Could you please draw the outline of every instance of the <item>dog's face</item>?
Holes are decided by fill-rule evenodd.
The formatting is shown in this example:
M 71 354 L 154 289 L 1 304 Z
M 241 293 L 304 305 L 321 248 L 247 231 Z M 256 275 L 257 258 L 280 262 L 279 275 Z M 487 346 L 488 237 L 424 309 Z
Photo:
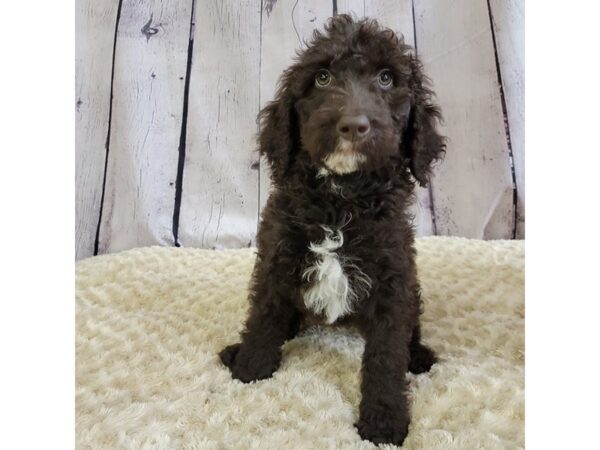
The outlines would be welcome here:
M 284 72 L 276 99 L 261 112 L 260 150 L 268 159 L 272 168 L 275 182 L 282 180 L 293 161 L 293 155 L 299 151 L 309 153 L 315 172 L 343 175 L 359 171 L 372 171 L 397 161 L 406 164 L 419 183 L 426 185 L 432 162 L 440 157 L 444 149 L 444 139 L 435 131 L 435 125 L 440 116 L 438 108 L 431 103 L 432 92 L 428 88 L 419 63 L 409 52 L 409 48 L 390 30 L 381 28 L 375 21 L 365 19 L 358 21 L 343 14 L 330 19 L 323 33 L 317 32 L 308 48 L 298 55 L 297 62 Z
M 373 40 L 366 34 L 357 33 L 354 42 L 348 42 L 342 52 L 336 55 L 325 54 L 322 62 L 310 65 L 310 79 L 303 82 L 311 85 L 295 104 L 300 124 L 300 136 L 303 150 L 308 152 L 316 165 L 336 174 L 346 174 L 361 170 L 372 170 L 384 166 L 392 156 L 398 154 L 403 134 L 407 124 L 410 110 L 411 98 L 408 82 L 410 74 L 409 60 L 402 52 L 400 47 L 385 37 L 377 36 Z

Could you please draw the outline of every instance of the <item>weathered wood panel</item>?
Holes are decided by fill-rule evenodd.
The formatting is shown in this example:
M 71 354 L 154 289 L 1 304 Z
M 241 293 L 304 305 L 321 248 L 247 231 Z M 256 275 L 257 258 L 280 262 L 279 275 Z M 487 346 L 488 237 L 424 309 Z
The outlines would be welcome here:
M 348 12 L 377 18 L 382 24 L 404 34 L 406 42 L 414 45 L 433 81 L 446 121 L 442 131 L 450 138 L 446 160 L 437 168 L 431 191 L 419 189 L 416 213 L 417 234 L 448 234 L 487 238 L 511 238 L 516 223 L 516 237 L 524 237 L 523 24 L 523 3 L 517 0 L 484 2 L 416 0 L 339 0 L 323 1 L 245 0 L 241 2 L 213 1 L 197 3 L 195 41 L 189 41 L 194 0 L 176 2 L 124 0 L 77 1 L 76 157 L 77 209 L 76 238 L 78 259 L 92 254 L 100 212 L 99 254 L 149 244 L 173 245 L 173 222 L 179 223 L 178 236 L 182 245 L 209 247 L 240 247 L 253 241 L 258 216 L 270 189 L 268 169 L 264 161 L 257 165 L 255 117 L 259 109 L 272 99 L 280 73 L 291 63 L 295 52 L 332 14 Z M 120 3 L 122 8 L 116 39 L 114 35 Z M 509 136 L 514 164 L 513 175 L 509 151 Z M 510 126 L 504 128 L 503 106 Z M 516 211 L 513 201 L 514 183 L 517 195 Z M 105 175 L 104 204 L 100 205 Z
M 260 89 L 260 100 L 261 108 L 274 98 L 277 82 L 282 72 L 292 63 L 296 49 L 305 48 L 304 41 L 309 41 L 315 28 L 322 29 L 324 22 L 333 14 L 333 5 L 332 1 L 316 0 L 299 1 L 273 0 L 265 0 L 263 4 L 262 19 L 262 35 Z M 265 204 L 271 187 L 270 182 L 270 176 L 267 162 L 261 157 L 260 166 L 260 210 Z
M 414 28 L 412 8 L 412 0 L 374 0 L 370 1 L 358 0 L 341 0 L 337 2 L 339 13 L 350 13 L 354 14 L 358 17 L 369 17 L 377 19 L 379 23 L 403 35 L 406 43 L 411 46 L 415 47 L 414 36 Z M 429 188 L 416 187 L 416 201 L 412 208 L 412 214 L 415 216 L 414 223 L 416 234 L 420 236 L 434 234 L 432 214 Z
M 180 220 L 179 242 L 184 246 L 215 247 L 240 247 L 249 245 L 255 235 L 258 215 L 258 163 L 258 154 L 255 150 L 256 122 L 259 106 L 260 28 L 261 13 L 260 2 L 255 0 L 236 2 L 211 0 L 197 5 L 189 101 L 188 128 Z
M 524 75 L 524 2 L 520 0 L 490 0 L 490 4 L 494 27 L 503 88 L 505 97 L 516 180 L 517 196 L 517 218 L 516 237 L 522 240 L 525 236 L 525 162 L 524 158 L 525 150 L 525 143 L 524 136 L 525 132 L 524 89 L 525 84 Z
M 508 148 L 504 124 L 487 3 L 467 0 L 456 0 L 452 2 L 440 2 L 432 0 L 415 0 L 416 39 L 420 58 L 433 82 L 445 119 L 443 131 L 449 138 L 446 160 L 439 166 L 432 184 L 432 198 L 438 235 L 459 235 L 474 238 L 511 238 L 514 223 L 513 189 Z
M 92 0 L 78 0 L 76 6 L 76 164 L 76 258 L 80 259 L 93 255 L 96 234 L 100 212 L 109 117 L 111 77 L 114 37 L 119 0 L 96 1 Z
M 99 253 L 113 252 L 133 247 L 156 244 L 173 245 L 172 224 L 179 142 L 182 123 L 182 108 L 192 5 L 192 0 L 177 2 L 154 0 L 123 0 L 120 22 L 118 27 L 113 86 L 113 110 L 106 179 L 105 195 L 99 241 Z

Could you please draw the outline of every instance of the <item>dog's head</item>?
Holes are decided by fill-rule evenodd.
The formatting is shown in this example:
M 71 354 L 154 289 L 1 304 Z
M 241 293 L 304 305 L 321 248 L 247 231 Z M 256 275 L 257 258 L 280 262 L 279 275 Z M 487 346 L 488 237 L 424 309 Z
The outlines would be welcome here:
M 427 185 L 432 163 L 444 153 L 444 140 L 435 130 L 440 115 L 439 108 L 432 103 L 432 94 L 420 63 L 410 52 L 410 48 L 390 30 L 380 27 L 376 21 L 368 19 L 357 21 L 347 15 L 339 15 L 329 20 L 323 33 L 317 31 L 307 49 L 300 53 L 295 63 L 282 74 L 275 100 L 266 106 L 260 114 L 261 125 L 259 138 L 260 152 L 267 157 L 276 182 L 283 180 L 296 152 L 307 152 L 316 171 L 341 175 L 354 172 L 376 170 L 396 160 L 405 162 L 420 185 Z

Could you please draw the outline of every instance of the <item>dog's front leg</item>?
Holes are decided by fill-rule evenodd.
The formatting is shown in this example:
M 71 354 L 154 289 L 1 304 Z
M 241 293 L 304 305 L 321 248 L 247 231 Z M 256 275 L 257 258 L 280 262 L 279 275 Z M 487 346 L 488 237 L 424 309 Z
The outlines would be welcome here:
M 290 334 L 298 319 L 298 311 L 288 298 L 281 296 L 269 289 L 267 281 L 264 286 L 260 286 L 255 295 L 250 298 L 251 305 L 245 328 L 241 335 L 241 342 L 227 347 L 220 352 L 219 356 L 222 361 L 231 371 L 233 377 L 243 382 L 249 382 L 270 377 L 279 367 L 281 360 L 281 347 Z
M 385 443 L 401 445 L 407 434 L 410 420 L 406 392 L 406 374 L 409 358 L 410 329 L 403 324 L 403 318 L 390 313 L 377 314 L 377 320 L 369 320 L 363 330 L 366 340 L 362 364 L 361 401 L 359 409 L 359 419 L 356 426 L 361 437 L 376 444 Z

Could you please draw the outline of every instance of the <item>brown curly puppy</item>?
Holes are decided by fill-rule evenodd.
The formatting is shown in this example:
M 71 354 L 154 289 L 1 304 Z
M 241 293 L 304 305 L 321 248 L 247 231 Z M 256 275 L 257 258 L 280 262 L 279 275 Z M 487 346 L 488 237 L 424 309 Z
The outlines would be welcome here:
M 426 372 L 436 360 L 432 351 L 420 343 L 420 290 L 415 264 L 414 235 L 407 209 L 413 198 L 414 183 L 427 184 L 432 163 L 444 153 L 444 139 L 434 130 L 440 116 L 420 64 L 407 45 L 390 30 L 380 27 L 376 21 L 341 15 L 329 20 L 324 33 L 316 32 L 308 48 L 298 55 L 296 62 L 283 73 L 275 100 L 260 113 L 260 152 L 269 162 L 274 187 L 263 213 L 257 240 L 258 252 L 250 289 L 250 310 L 240 342 L 222 350 L 219 357 L 237 379 L 246 382 L 270 377 L 280 364 L 282 343 L 296 335 L 302 322 L 318 320 L 330 324 L 341 321 L 357 326 L 366 339 L 362 368 L 360 416 L 356 426 L 361 437 L 376 443 L 403 443 L 410 420 L 407 402 L 405 372 Z

